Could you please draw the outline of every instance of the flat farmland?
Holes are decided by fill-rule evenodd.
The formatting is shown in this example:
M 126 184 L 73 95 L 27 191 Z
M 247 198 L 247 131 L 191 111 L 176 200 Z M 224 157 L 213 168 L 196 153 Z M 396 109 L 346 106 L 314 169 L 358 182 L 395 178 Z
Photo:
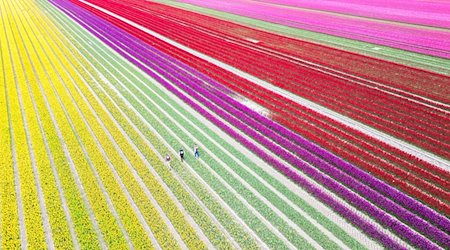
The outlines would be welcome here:
M 421 5 L 415 2 L 407 8 L 395 1 L 388 5 L 379 1 L 321 3 L 312 1 L 232 1 L 228 2 L 198 1 L 37 0 L 0 1 L 1 19 L 0 157 L 0 244 L 2 249 L 308 249 L 450 249 L 450 77 L 430 64 L 401 62 L 307 39 L 208 14 L 205 8 L 253 19 L 255 23 L 270 21 L 294 29 L 321 33 L 319 27 L 335 27 L 328 35 L 362 41 L 388 47 L 411 62 L 413 53 L 419 60 L 429 58 L 448 63 L 448 23 L 440 17 L 447 6 L 443 3 Z M 407 13 L 420 8 L 423 13 L 434 13 L 434 17 L 423 14 L 412 17 Z M 370 22 L 383 22 L 365 30 L 348 28 L 363 26 Z M 389 33 L 386 27 L 402 24 L 405 28 Z M 296 16 L 294 25 L 291 13 L 310 13 Z M 393 14 L 385 14 L 381 9 L 391 9 Z M 307 28 L 298 24 L 315 23 Z

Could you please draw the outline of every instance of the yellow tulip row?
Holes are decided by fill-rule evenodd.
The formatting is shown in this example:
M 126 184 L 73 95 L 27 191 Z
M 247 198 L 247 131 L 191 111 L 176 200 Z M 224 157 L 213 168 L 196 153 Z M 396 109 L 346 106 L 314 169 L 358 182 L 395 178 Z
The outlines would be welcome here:
M 19 31 L 22 36 L 23 42 L 30 57 L 30 61 L 27 63 L 28 57 L 24 54 L 20 55 L 23 61 L 24 69 L 29 81 L 29 96 L 22 95 L 25 104 L 25 108 L 29 110 L 34 110 L 33 102 L 38 112 L 27 112 L 29 129 L 31 136 L 31 144 L 33 147 L 39 179 L 45 201 L 45 206 L 47 210 L 48 220 L 51 226 L 52 235 L 53 242 L 57 248 L 66 247 L 72 243 L 70 228 L 74 225 L 70 225 L 64 212 L 61 198 L 63 194 L 59 194 L 57 179 L 60 184 L 61 175 L 58 175 L 54 168 L 57 162 L 61 162 L 64 156 L 58 156 L 61 149 L 51 150 L 52 146 L 59 143 L 59 139 L 51 130 L 53 126 L 48 111 L 45 107 L 45 102 L 42 98 L 41 92 L 39 88 L 40 81 L 45 80 L 45 76 L 42 72 L 45 70 L 37 59 L 40 55 L 28 44 L 37 44 L 35 40 L 29 40 L 34 37 L 33 32 L 29 26 L 29 17 L 24 16 L 20 19 L 23 25 L 18 26 Z M 42 135 L 37 119 L 39 119 L 45 136 Z M 47 153 L 44 139 L 49 149 L 52 161 Z M 25 95 L 26 86 L 21 87 Z M 41 74 L 35 74 L 33 69 Z M 16 9 L 20 9 L 20 6 L 15 6 Z
M 33 35 L 31 39 L 30 44 L 26 44 L 30 47 L 31 44 L 34 44 L 37 49 L 37 55 L 33 55 L 31 51 L 30 53 L 32 58 L 34 62 L 37 62 L 39 57 L 43 60 L 44 65 L 49 66 L 50 62 L 45 57 L 45 51 L 42 51 L 40 47 L 36 45 L 39 43 Z M 52 72 L 52 71 L 48 69 L 38 68 L 37 70 L 39 75 L 43 78 L 45 78 L 45 71 L 50 74 L 51 79 L 54 83 L 59 81 L 56 77 L 56 72 Z M 93 192 L 88 192 L 88 196 L 89 195 L 95 196 L 94 192 L 97 192 L 95 197 L 96 202 L 91 202 L 95 208 L 95 204 L 101 204 L 101 199 L 102 197 L 99 190 L 94 188 L 85 188 L 90 191 L 95 191 Z M 96 214 L 96 216 L 100 217 L 99 214 L 104 215 L 103 220 L 104 225 L 109 224 L 114 225 L 110 222 L 115 222 L 111 215 L 100 209 L 96 210 L 101 212 Z M 120 240 L 121 235 L 122 234 L 118 233 L 112 237 L 106 240 L 113 240 L 108 242 L 116 242 Z M 89 176 L 85 179 L 90 178 L 86 183 L 94 183 L 92 176 L 86 175 Z M 85 168 L 79 171 L 79 173 L 86 173 L 88 169 L 87 169 L 85 164 L 84 166 Z M 30 29 L 24 24 L 27 34 L 32 34 Z M 50 100 L 52 108 L 57 106 L 57 99 L 52 103 Z M 34 239 L 29 239 L 29 242 L 33 244 L 38 241 Z M 37 230 L 29 230 L 30 226 L 29 228 L 27 224 L 27 232 L 34 232 Z M 47 82 L 46 89 L 51 89 L 51 86 Z M 123 246 L 127 244 L 126 243 L 122 236 Z M 26 212 L 26 216 L 33 217 L 29 216 L 30 212 Z M 83 165 L 76 165 L 81 168 Z M 22 82 L 20 78 L 18 82 Z M 65 135 L 71 133 L 64 133 Z M 106 206 L 104 203 L 103 205 L 105 208 Z M 31 130 L 30 133 L 34 133 Z M 74 145 L 78 145 L 75 142 Z M 112 225 L 110 228 L 114 228 Z M 82 163 L 87 163 L 86 161 Z M 102 224 L 101 222 L 98 224 Z M 94 199 L 91 200 L 94 201 Z M 65 126 L 60 126 L 63 127 Z M 54 62 L 54 58 L 53 59 Z
M 16 165 L 11 167 L 15 169 L 16 190 L 20 190 L 20 195 L 16 192 L 23 205 L 23 219 L 27 230 L 26 239 L 29 248 L 41 248 L 45 247 L 45 236 L 35 180 L 33 173 L 32 162 L 29 149 L 27 136 L 26 130 L 30 131 L 28 136 L 33 137 L 37 136 L 35 132 L 31 116 L 33 111 L 29 104 L 26 85 L 27 81 L 24 70 L 22 67 L 21 57 L 27 57 L 26 52 L 22 42 L 20 41 L 21 35 L 16 27 L 17 19 L 22 16 L 26 15 L 26 13 L 22 13 L 15 15 L 7 15 L 2 25 L 6 25 L 6 34 L 10 48 L 7 52 L 11 54 L 10 62 L 5 63 L 13 63 L 13 70 L 10 74 L 16 76 L 7 80 L 9 100 L 13 140 L 16 157 Z M 2 9 L 8 9 L 12 7 L 3 2 Z M 15 209 L 19 209 L 17 202 Z
M 12 33 L 7 35 L 10 43 L 19 45 L 17 51 L 11 51 L 14 55 L 14 67 L 20 69 L 17 80 L 22 97 L 32 146 L 43 192 L 55 246 L 62 247 L 72 244 L 68 227 L 74 227 L 79 242 L 82 247 L 92 248 L 102 244 L 98 238 L 103 238 L 106 245 L 113 248 L 127 247 L 131 244 L 147 249 L 151 247 L 151 241 L 146 237 L 141 237 L 146 233 L 130 203 L 135 202 L 138 208 L 163 248 L 175 249 L 179 246 L 158 211 L 148 198 L 129 168 L 129 163 L 134 166 L 148 189 L 177 231 L 186 245 L 191 248 L 205 248 L 204 244 L 199 238 L 195 230 L 187 221 L 184 215 L 158 181 L 149 171 L 145 163 L 130 146 L 128 140 L 118 130 L 108 115 L 83 83 L 83 79 L 87 79 L 91 84 L 100 78 L 92 79 L 75 59 L 83 60 L 81 56 L 73 57 L 58 38 L 63 37 L 55 30 L 50 31 L 43 28 L 48 25 L 45 15 L 36 12 L 32 14 L 10 15 L 12 23 L 20 24 L 13 27 L 15 38 L 23 37 L 24 41 L 20 39 L 12 39 Z M 8 87 L 15 141 L 21 178 L 22 197 L 23 197 L 28 246 L 35 248 L 44 248 L 46 243 L 42 217 L 25 133 L 23 124 L 16 89 L 14 82 L 9 82 Z M 20 244 L 16 196 L 2 193 L 2 206 L 2 243 L 5 248 L 16 247 Z M 7 177 L 2 183 L 2 192 L 14 192 L 14 173 L 10 162 L 1 163 Z M 55 179 L 59 179 L 72 217 L 73 225 L 69 225 L 61 204 Z M 53 175 L 50 161 L 43 141 L 46 140 L 58 172 L 57 176 Z M 13 75 L 11 62 L 8 56 L 2 54 L 5 68 L 9 73 L 4 73 L 6 77 Z M 33 8 L 31 1 L 19 3 L 25 6 L 7 5 L 11 14 L 15 9 Z M 67 163 L 67 159 L 57 129 L 62 133 L 64 142 L 73 165 Z M 7 123 L 2 125 L 1 138 L 8 139 L 9 131 Z M 89 202 L 82 199 L 81 187 L 75 181 L 79 177 Z M 99 184 L 98 179 L 102 182 L 114 209 L 112 209 Z M 149 160 L 153 164 L 164 165 L 154 153 Z M 119 183 L 119 177 L 131 196 L 133 200 L 128 199 Z M 115 140 L 111 141 L 103 126 L 110 132 Z M 30 93 L 24 75 L 30 78 Z M 19 61 L 21 57 L 25 61 L 23 70 Z M 38 118 L 42 125 L 45 139 L 40 129 Z M 89 213 L 93 213 L 96 218 L 89 219 Z M 6 146 L 6 156 L 11 153 Z M 117 143 L 119 150 L 115 148 L 113 142 Z M 119 156 L 121 152 L 128 161 Z M 103 157 L 102 148 L 108 157 Z M 6 41 L 4 33 L 1 41 Z M 129 235 L 130 243 L 124 235 Z M 7 118 L 7 112 L 1 114 Z M 97 114 L 101 122 L 93 115 Z M 117 177 L 112 171 L 117 171 Z M 95 229 L 97 222 L 99 230 Z M 93 170 L 98 174 L 97 179 Z M 33 103 L 37 109 L 35 113 Z M 92 130 L 96 138 L 91 135 Z M 4 6 L 9 4 L 3 1 Z M 116 211 L 116 217 L 112 211 Z
M 22 47 L 21 54 L 15 53 L 14 49 L 10 52 L 25 61 L 22 65 L 18 59 L 13 61 L 17 72 L 25 72 L 30 79 L 30 86 L 32 87 L 36 105 L 40 111 L 40 118 L 42 123 L 47 134 L 46 139 L 56 162 L 61 170 L 66 159 L 57 156 L 62 152 L 61 146 L 55 150 L 55 146 L 56 133 L 50 133 L 53 127 L 45 109 L 45 103 L 39 95 L 39 90 L 38 86 L 40 82 L 34 76 L 38 77 L 40 81 L 45 82 L 46 76 L 32 47 L 27 35 L 33 37 L 29 27 L 25 25 L 29 16 L 25 14 L 21 15 L 13 15 L 15 19 L 10 20 L 17 24 L 22 24 L 25 26 L 17 25 L 20 30 L 21 39 L 14 39 L 10 36 L 10 44 L 15 45 L 16 43 Z M 35 151 L 36 162 L 40 170 L 41 183 L 45 192 L 46 204 L 55 242 L 55 246 L 66 246 L 72 242 L 68 235 L 68 231 L 66 227 L 67 223 L 61 214 L 61 205 L 57 193 L 54 188 L 45 188 L 52 185 L 52 172 L 48 169 L 44 169 L 50 165 L 46 159 L 46 155 L 38 151 L 46 148 L 37 139 L 31 142 Z M 25 208 L 25 218 L 30 218 L 34 220 L 26 224 L 27 238 L 30 247 L 34 247 L 43 248 L 44 240 L 42 233 L 42 218 L 35 216 Z M 70 188 L 74 186 L 74 182 L 70 180 L 65 193 L 72 197 L 76 196 L 76 189 Z M 17 82 L 21 85 L 22 97 L 25 100 L 29 99 L 26 93 L 25 80 L 18 78 Z M 83 230 L 89 232 L 89 222 L 87 222 L 75 217 L 75 221 L 81 224 L 79 231 Z M 67 198 L 72 207 L 79 208 L 81 203 L 81 198 L 74 200 Z M 35 183 L 30 175 L 30 178 L 26 178 L 21 179 L 21 184 L 32 185 Z M 83 214 L 87 215 L 88 213 L 84 211 L 80 213 L 80 209 L 74 209 L 71 214 L 78 215 Z M 32 138 L 39 137 L 37 130 L 29 129 Z M 33 128 L 37 122 L 36 119 L 28 119 L 28 124 Z M 14 1 L 9 3 L 10 12 L 14 12 L 14 8 L 19 9 L 21 8 L 13 5 Z M 16 141 L 16 146 L 27 147 L 27 141 L 20 142 Z M 59 172 L 63 179 L 69 179 L 65 176 L 71 176 L 67 173 Z M 30 115 L 35 112 L 31 109 L 27 107 L 27 114 Z M 36 199 L 39 197 L 35 194 L 29 197 Z M 30 53 L 31 61 L 28 61 L 27 53 Z M 32 67 L 36 67 L 37 72 L 34 74 Z M 13 125 L 15 129 L 20 128 L 18 125 Z M 8 27 L 16 28 L 15 24 Z M 95 243 L 95 239 L 89 241 Z M 26 52 L 24 45 L 28 48 Z M 16 110 L 16 114 L 21 114 Z M 62 181 L 64 184 L 68 181 Z M 37 210 L 40 207 L 36 206 Z
M 88 159 L 81 155 L 72 157 L 77 161 L 76 166 L 81 177 L 81 181 L 86 189 L 87 195 L 90 200 L 101 231 L 102 231 L 107 246 L 113 248 L 117 247 L 121 248 L 129 246 L 123 231 L 129 232 L 130 240 L 135 244 L 144 247 L 150 247 L 150 243 L 148 239 L 142 237 L 145 233 L 127 200 L 123 194 L 121 189 L 116 180 L 109 170 L 107 161 L 112 160 L 104 158 L 98 146 L 98 142 L 93 139 L 90 133 L 90 128 L 99 133 L 98 127 L 88 127 L 97 125 L 84 102 L 76 92 L 72 81 L 72 77 L 76 76 L 75 71 L 81 69 L 80 65 L 77 69 L 69 67 L 71 62 L 66 60 L 63 54 L 54 54 L 51 52 L 59 52 L 57 45 L 53 44 L 51 37 L 46 37 L 46 41 L 49 42 L 49 47 L 43 43 L 44 49 L 51 58 L 44 64 L 49 65 L 53 62 L 54 69 L 46 68 L 48 73 L 54 70 L 53 75 L 60 73 L 61 81 L 54 80 L 55 88 L 64 105 L 77 133 L 75 137 L 73 148 L 76 148 L 79 140 L 84 146 L 87 153 Z M 104 195 L 98 182 L 100 178 L 105 189 L 108 194 L 115 209 L 112 209 Z M 81 83 L 81 79 L 73 78 L 74 82 Z M 116 219 L 112 211 L 116 211 L 118 215 Z M 65 72 L 65 68 L 61 65 L 67 66 L 68 73 Z M 124 230 L 121 228 L 120 223 L 123 223 Z M 94 177 L 98 173 L 98 179 Z M 61 63 L 57 62 L 59 57 Z M 83 112 L 83 117 L 79 111 Z M 69 147 L 70 151 L 73 147 Z
M 1 200 L 0 220 L 2 240 L 0 248 L 7 249 L 16 249 L 20 246 L 19 229 L 19 221 L 14 182 L 14 173 L 11 148 L 9 126 L 8 107 L 10 98 L 10 88 L 15 88 L 14 83 L 14 76 L 12 66 L 10 62 L 10 57 L 6 34 L 3 27 L 0 27 L 0 44 L 1 62 L 2 68 L 0 74 L 0 81 L 1 86 L 0 91 L 0 149 L 0 172 L 2 176 L 0 179 L 0 202 Z M 2 14 L 0 17 L 0 22 L 5 26 L 7 15 Z

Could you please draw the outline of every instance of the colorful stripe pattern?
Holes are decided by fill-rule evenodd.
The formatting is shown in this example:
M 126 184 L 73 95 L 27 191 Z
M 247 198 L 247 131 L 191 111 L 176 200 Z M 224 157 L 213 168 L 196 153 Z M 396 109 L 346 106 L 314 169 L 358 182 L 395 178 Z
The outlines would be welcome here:
M 139 249 L 450 249 L 450 79 L 449 76 L 284 36 L 162 3 L 135 0 L 1 0 L 0 172 L 0 248 L 139 248 Z M 355 13 L 363 5 L 349 1 L 321 6 L 317 1 L 228 1 L 215 8 L 261 19 L 255 14 L 278 19 L 283 24 L 289 20 L 278 8 L 288 8 L 294 12 L 309 10 L 339 13 L 344 15 L 368 15 L 363 11 Z M 448 41 L 432 32 L 414 35 L 416 39 L 407 45 L 416 48 L 419 42 L 424 49 L 412 50 L 446 58 L 446 43 L 434 43 L 433 40 Z M 404 22 L 409 10 L 400 6 L 371 2 L 379 10 L 369 17 Z M 352 29 L 359 36 L 383 38 L 383 41 L 402 39 L 399 34 L 378 33 L 374 35 L 370 31 Z M 417 15 L 413 21 L 417 25 L 431 25 L 429 17 Z M 307 19 L 316 22 L 335 22 L 312 14 Z M 384 15 L 381 9 L 399 9 L 398 15 Z M 190 149 L 197 144 L 201 155 L 196 159 Z M 446 29 L 445 19 L 432 23 L 440 28 Z M 179 160 L 178 149 L 186 150 L 184 161 Z M 199 5 L 214 4 L 208 1 L 188 1 Z M 348 27 L 365 25 L 364 21 L 354 21 Z M 422 11 L 439 11 L 431 5 Z M 374 25 L 374 33 L 385 28 Z

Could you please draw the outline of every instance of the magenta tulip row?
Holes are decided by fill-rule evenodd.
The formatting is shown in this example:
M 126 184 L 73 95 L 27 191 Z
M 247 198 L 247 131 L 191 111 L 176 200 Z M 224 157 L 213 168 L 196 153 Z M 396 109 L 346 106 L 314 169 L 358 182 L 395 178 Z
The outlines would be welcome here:
M 316 10 L 325 11 L 364 17 L 414 24 L 437 27 L 450 28 L 450 5 L 443 2 L 408 1 L 406 5 L 404 1 L 386 1 L 377 3 L 373 1 L 325 1 L 303 0 L 258 0 L 262 2 Z

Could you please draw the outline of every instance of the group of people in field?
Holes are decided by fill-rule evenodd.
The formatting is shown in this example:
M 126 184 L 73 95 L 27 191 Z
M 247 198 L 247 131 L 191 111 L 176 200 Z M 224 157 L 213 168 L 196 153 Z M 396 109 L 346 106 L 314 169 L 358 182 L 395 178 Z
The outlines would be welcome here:
M 193 149 L 194 157 L 198 159 L 200 157 L 198 145 L 196 144 L 195 143 Z M 185 153 L 182 147 L 179 151 L 179 154 L 181 162 L 184 162 L 184 159 Z M 167 153 L 166 158 L 167 164 L 168 162 L 169 164 L 171 159 L 169 153 L 168 155 Z

